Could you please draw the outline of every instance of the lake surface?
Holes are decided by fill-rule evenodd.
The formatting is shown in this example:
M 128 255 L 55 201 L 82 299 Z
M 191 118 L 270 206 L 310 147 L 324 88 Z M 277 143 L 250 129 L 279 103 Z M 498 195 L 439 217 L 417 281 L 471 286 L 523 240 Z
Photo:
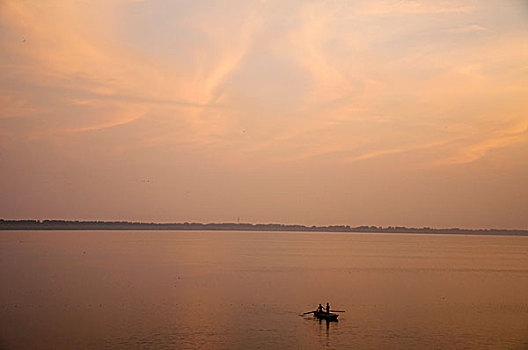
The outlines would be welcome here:
M 528 237 L 444 235 L 274 232 L 91 231 L 0 231 L 0 348 L 15 349 L 95 348 L 100 349 L 171 348 L 181 349 L 528 349 Z M 339 316 L 339 322 L 326 323 L 298 315 L 328 301 L 334 309 L 347 310 Z

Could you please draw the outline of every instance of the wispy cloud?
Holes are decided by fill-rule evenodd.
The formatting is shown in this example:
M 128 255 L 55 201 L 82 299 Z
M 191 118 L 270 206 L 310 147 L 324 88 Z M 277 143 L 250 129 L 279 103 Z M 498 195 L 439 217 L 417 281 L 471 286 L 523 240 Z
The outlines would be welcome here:
M 236 10 L 231 17 L 214 9 L 191 14 L 192 28 L 201 38 L 180 47 L 192 60 L 175 59 L 170 66 L 165 59 L 118 43 L 112 31 L 104 39 L 97 30 L 88 30 L 90 23 L 82 18 L 82 9 L 75 4 L 53 7 L 44 4 L 36 8 L 24 2 L 7 1 L 3 4 L 9 25 L 23 32 L 28 42 L 4 42 L 3 46 L 12 57 L 22 57 L 32 63 L 24 74 L 37 85 L 63 92 L 65 106 L 73 101 L 83 114 L 106 109 L 108 113 L 92 119 L 85 117 L 77 122 L 68 121 L 65 128 L 59 123 L 51 123 L 59 128 L 77 132 L 103 129 L 126 124 L 136 119 L 125 105 L 174 120 L 173 125 L 185 129 L 173 142 L 193 142 L 205 145 L 215 144 L 235 154 L 241 147 L 248 155 L 255 151 L 271 159 L 305 159 L 326 154 L 339 154 L 343 161 L 352 162 L 411 151 L 429 142 L 415 133 L 421 122 L 417 118 L 428 118 L 426 125 L 449 126 L 431 116 L 428 110 L 442 108 L 445 99 L 459 99 L 480 90 L 500 91 L 500 86 L 493 87 L 487 76 L 493 56 L 475 45 L 471 49 L 482 53 L 476 56 L 464 56 L 467 47 L 450 47 L 450 55 L 439 60 L 434 51 L 442 48 L 426 43 L 433 49 L 415 51 L 401 59 L 386 56 L 376 31 L 356 31 L 356 21 L 342 22 L 343 18 L 354 18 L 358 21 L 372 21 L 371 15 L 455 14 L 473 14 L 473 5 L 466 2 L 399 1 L 361 2 L 354 6 L 325 2 L 300 3 L 293 5 L 290 14 L 297 20 L 268 28 L 275 4 L 254 5 Z M 240 96 L 258 99 L 259 86 L 268 82 L 251 81 L 247 84 L 253 90 L 239 91 L 230 78 L 252 58 L 255 50 L 266 51 L 303 74 L 303 83 L 271 81 L 279 86 L 286 83 L 301 97 L 284 109 L 274 106 L 274 101 L 263 100 L 261 117 L 253 117 L 250 124 L 256 128 L 240 139 L 230 137 L 246 127 L 244 118 L 252 118 L 254 105 L 241 103 Z M 31 100 L 5 96 L 8 107 L 4 114 L 43 112 L 42 106 L 31 105 Z M 390 128 L 406 125 L 413 139 L 408 144 L 396 146 L 383 139 Z M 471 24 L 452 28 L 444 35 L 486 30 L 484 25 Z M 408 32 L 419 31 L 424 24 L 420 21 L 417 27 L 408 26 L 407 32 L 396 34 L 391 39 L 404 45 Z M 349 153 L 368 142 L 379 142 L 366 147 L 369 151 L 352 157 Z M 97 4 L 110 20 L 117 6 Z M 502 51 L 509 50 L 517 43 L 501 43 Z M 460 74 L 464 75 L 464 82 L 450 84 Z M 311 137 L 317 137 L 318 141 L 303 145 Z M 422 74 L 436 71 L 435 75 L 425 78 Z M 445 32 L 444 25 L 438 25 L 438 33 Z M 363 132 L 375 136 L 368 141 Z M 137 6 L 151 6 L 146 1 Z M 99 30 L 109 29 L 105 23 Z
M 395 154 L 404 152 L 405 150 L 401 148 L 397 148 L 393 149 L 390 149 L 382 150 L 366 153 L 356 157 L 349 159 L 349 162 L 354 162 L 376 158 L 387 155 Z
M 110 122 L 106 122 L 101 124 L 92 125 L 85 127 L 66 129 L 63 130 L 64 132 L 69 133 L 75 133 L 91 131 L 98 131 L 128 124 L 139 119 L 139 117 L 131 117 L 133 118 L 129 118 L 122 120 Z
M 490 133 L 490 135 L 482 135 L 477 139 L 473 138 L 472 140 L 460 140 L 466 143 L 457 150 L 453 156 L 442 159 L 431 163 L 434 165 L 447 165 L 471 163 L 484 157 L 490 152 L 494 150 L 505 148 L 521 143 L 525 143 L 528 144 L 528 125 L 524 123 L 523 125 L 518 126 L 504 130 L 500 130 Z
M 197 17 L 197 24 L 201 25 L 202 33 L 215 47 L 214 55 L 208 55 L 209 48 L 196 45 L 180 48 L 199 58 L 189 63 L 175 61 L 170 66 L 158 57 L 130 48 L 119 43 L 105 20 L 110 20 L 117 7 L 115 3 L 66 3 L 56 0 L 34 6 L 28 2 L 7 1 L 2 3 L 3 20 L 13 32 L 17 31 L 23 33 L 18 39 L 14 35 L 11 41 L 5 40 L 2 46 L 11 57 L 3 61 L 16 62 L 13 70 L 1 72 L 5 75 L 23 74 L 26 80 L 49 91 L 63 92 L 57 103 L 69 104 L 73 95 L 77 106 L 87 111 L 102 109 L 113 110 L 117 115 L 104 114 L 110 120 L 101 122 L 100 118 L 94 118 L 93 124 L 67 129 L 71 131 L 94 130 L 119 125 L 128 111 L 121 109 L 127 103 L 141 109 L 159 110 L 163 106 L 169 108 L 185 108 L 187 112 L 175 114 L 175 119 L 185 119 L 189 137 L 207 139 L 212 127 L 208 121 L 212 113 L 202 113 L 203 109 L 226 109 L 221 103 L 222 93 L 221 84 L 240 62 L 250 46 L 252 34 L 260 24 L 258 9 L 247 15 L 243 12 L 228 28 L 241 29 L 236 33 L 226 28 L 214 15 L 201 19 Z M 105 15 L 95 28 L 81 13 L 87 7 Z M 4 111 L 8 114 L 22 113 L 20 101 L 14 106 L 15 96 L 4 96 L 10 107 Z M 27 106 L 25 111 L 42 112 L 42 106 Z M 123 120 L 134 120 L 127 116 Z M 78 118 L 72 114 L 71 119 Z M 219 126 L 215 120 L 217 131 Z
M 463 5 L 463 3 L 456 1 L 427 1 L 405 0 L 396 1 L 392 0 L 388 1 L 369 2 L 367 7 L 362 12 L 363 14 L 380 16 L 408 14 L 447 14 L 468 13 L 474 11 L 474 6 Z
M 454 28 L 448 30 L 449 33 L 465 33 L 478 32 L 482 32 L 488 30 L 484 27 L 479 25 L 473 24 L 474 25 L 470 25 Z
M 27 115 L 31 114 L 36 112 L 36 109 L 29 106 L 28 103 L 27 98 L 11 95 L 7 92 L 0 95 L 0 119 L 5 118 L 10 118 Z

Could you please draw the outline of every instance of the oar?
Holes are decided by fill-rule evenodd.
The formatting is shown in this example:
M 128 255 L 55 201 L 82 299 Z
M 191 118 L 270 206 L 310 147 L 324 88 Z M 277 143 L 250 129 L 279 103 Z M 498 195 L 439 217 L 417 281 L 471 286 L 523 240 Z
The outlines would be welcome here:
M 309 311 L 311 312 L 306 312 L 301 315 L 311 314 L 309 313 L 313 313 L 316 311 Z
M 344 310 L 331 310 L 331 312 L 347 312 Z

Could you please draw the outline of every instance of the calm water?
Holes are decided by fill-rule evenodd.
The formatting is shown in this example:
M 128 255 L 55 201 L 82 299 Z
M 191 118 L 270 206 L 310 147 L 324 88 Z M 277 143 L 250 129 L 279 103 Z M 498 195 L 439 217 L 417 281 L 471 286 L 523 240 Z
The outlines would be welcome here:
M 15 349 L 77 348 L 278 349 L 319 349 L 323 348 L 392 349 L 528 349 L 528 237 L 516 237 L 330 233 L 89 231 L 25 232 L 0 232 L 1 311 L 0 316 L 0 348 Z M 327 323 L 298 315 L 328 301 L 337 309 L 344 309 L 337 323 Z

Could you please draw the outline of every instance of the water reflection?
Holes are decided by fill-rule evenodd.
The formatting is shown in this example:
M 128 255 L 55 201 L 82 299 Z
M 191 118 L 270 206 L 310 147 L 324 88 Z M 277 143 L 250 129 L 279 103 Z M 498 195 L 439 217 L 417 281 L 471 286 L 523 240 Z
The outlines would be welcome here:
M 336 324 L 332 327 L 337 327 L 338 320 L 325 320 L 319 319 L 318 322 L 320 326 L 320 329 L 322 329 L 322 324 L 324 323 L 326 331 L 326 335 L 327 337 L 331 334 L 330 333 L 331 324 Z
M 528 298 L 528 238 L 522 237 L 337 234 L 250 232 L 65 232 L 0 232 L 0 287 L 0 348 L 21 349 L 40 348 L 135 348 L 146 346 L 185 349 L 227 349 L 231 348 L 292 349 L 350 348 L 373 349 L 387 348 L 406 349 L 442 348 L 522 348 L 526 341 Z M 347 313 L 340 316 L 340 322 L 329 322 L 310 316 L 300 318 L 297 314 L 317 300 L 333 300 Z M 323 244 L 336 247 L 330 252 L 319 249 Z
M 338 325 L 338 320 L 328 320 L 318 319 L 314 318 L 316 323 L 318 324 L 318 337 L 320 340 L 321 345 L 325 348 L 333 348 L 334 340 L 332 335 Z
M 336 319 L 329 320 L 323 319 L 318 318 L 314 316 L 305 317 L 306 322 L 312 324 L 314 330 L 313 334 L 319 341 L 324 347 L 328 348 L 332 347 L 333 342 L 332 335 L 337 329 L 338 325 L 338 320 Z

